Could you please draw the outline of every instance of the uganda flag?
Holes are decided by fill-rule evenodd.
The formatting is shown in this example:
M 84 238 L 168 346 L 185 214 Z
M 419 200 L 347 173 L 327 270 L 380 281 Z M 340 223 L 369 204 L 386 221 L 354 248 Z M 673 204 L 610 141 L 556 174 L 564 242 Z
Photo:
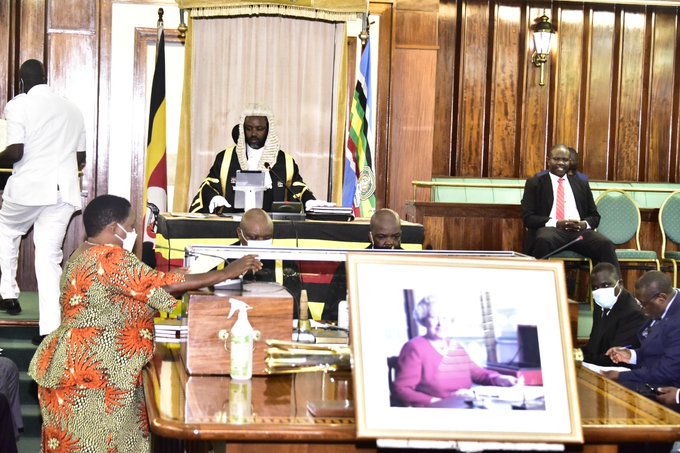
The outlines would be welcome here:
M 151 91 L 147 144 L 144 197 L 145 215 L 142 260 L 150 266 L 155 267 L 155 251 L 156 223 L 159 212 L 167 211 L 167 174 L 166 151 L 166 101 L 164 35 L 163 24 L 159 19 L 158 26 L 158 38 L 157 42 L 155 66 Z
M 350 111 L 347 141 L 345 155 L 345 165 L 343 187 L 343 207 L 354 207 L 354 215 L 358 217 L 371 217 L 375 209 L 375 195 L 376 183 L 371 152 L 371 143 L 373 143 L 373 129 L 370 123 L 372 110 L 371 103 L 371 88 L 370 49 L 371 45 L 369 40 L 364 49 L 362 55 Z

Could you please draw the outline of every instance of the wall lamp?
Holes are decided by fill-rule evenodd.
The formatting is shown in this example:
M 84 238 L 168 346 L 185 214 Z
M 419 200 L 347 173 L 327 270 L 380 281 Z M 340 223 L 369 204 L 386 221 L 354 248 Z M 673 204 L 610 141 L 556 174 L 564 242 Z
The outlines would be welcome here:
M 540 68 L 540 74 L 539 85 L 544 87 L 544 65 L 547 63 L 550 52 L 552 35 L 556 33 L 556 29 L 550 21 L 549 17 L 544 14 L 543 15 L 535 19 L 535 23 L 531 28 L 533 33 L 534 51 L 531 60 L 534 65 Z

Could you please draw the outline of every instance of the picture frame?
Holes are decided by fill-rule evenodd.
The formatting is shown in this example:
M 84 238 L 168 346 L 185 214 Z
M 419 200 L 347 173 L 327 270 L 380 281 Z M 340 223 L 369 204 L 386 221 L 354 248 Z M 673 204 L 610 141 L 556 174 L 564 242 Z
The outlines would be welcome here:
M 501 259 L 430 256 L 426 254 L 402 255 L 375 255 L 366 252 L 347 254 L 350 313 L 350 342 L 352 347 L 357 437 L 364 439 L 441 440 L 509 442 L 582 443 L 583 439 L 571 338 L 563 263 L 516 258 Z

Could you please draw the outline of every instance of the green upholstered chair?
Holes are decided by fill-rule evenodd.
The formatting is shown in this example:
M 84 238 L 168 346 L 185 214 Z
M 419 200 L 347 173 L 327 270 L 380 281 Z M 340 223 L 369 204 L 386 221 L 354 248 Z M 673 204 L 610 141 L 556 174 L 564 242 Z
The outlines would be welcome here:
M 674 244 L 680 245 L 680 190 L 669 194 L 662 204 L 659 211 L 659 223 L 662 235 L 662 241 L 661 258 L 664 263 L 670 263 L 673 271 L 673 284 L 677 288 L 677 265 L 680 260 L 680 251 L 674 251 L 666 250 L 666 241 L 668 240 Z
M 638 205 L 627 193 L 621 190 L 610 189 L 604 192 L 597 198 L 596 203 L 601 219 L 597 231 L 607 237 L 617 246 L 623 245 L 635 238 L 636 249 L 616 249 L 617 257 L 622 268 L 627 263 L 636 263 L 648 266 L 654 265 L 655 269 L 660 270 L 660 264 L 656 252 L 651 250 L 641 250 L 639 236 L 641 217 Z

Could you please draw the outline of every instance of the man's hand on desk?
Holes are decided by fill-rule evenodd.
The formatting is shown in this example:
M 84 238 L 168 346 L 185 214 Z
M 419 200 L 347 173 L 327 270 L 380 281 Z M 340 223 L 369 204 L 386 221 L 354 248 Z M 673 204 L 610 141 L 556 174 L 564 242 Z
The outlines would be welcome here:
M 587 228 L 587 224 L 585 221 L 575 220 L 558 220 L 556 224 L 556 228 L 566 231 L 573 232 L 579 232 L 584 230 Z
M 219 196 L 214 196 L 211 200 L 209 204 L 209 212 L 212 213 L 214 212 L 216 208 L 223 207 L 228 207 L 226 208 L 232 207 L 224 197 L 217 195 Z
M 631 351 L 627 348 L 619 347 L 614 347 L 607 350 L 605 354 L 611 359 L 613 363 L 630 363 L 632 355 Z

